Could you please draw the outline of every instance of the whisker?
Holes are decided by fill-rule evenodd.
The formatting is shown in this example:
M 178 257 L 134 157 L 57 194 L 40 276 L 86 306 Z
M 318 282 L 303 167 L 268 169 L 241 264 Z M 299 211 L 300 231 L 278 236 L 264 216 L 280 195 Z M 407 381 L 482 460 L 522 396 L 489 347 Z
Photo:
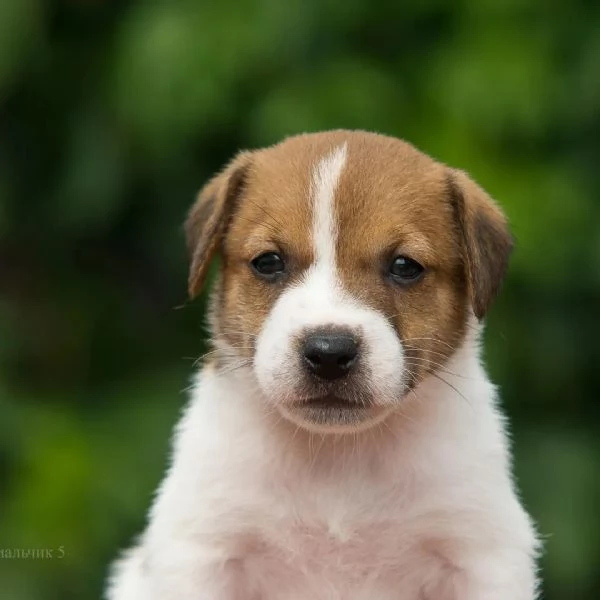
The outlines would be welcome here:
M 432 341 L 443 344 L 453 351 L 457 349 L 456 347 L 441 339 L 436 337 L 411 337 L 401 341 L 404 343 L 407 343 L 417 341 Z
M 400 441 L 400 439 L 395 431 L 390 427 L 389 423 L 384 419 L 381 423 L 381 425 L 386 427 L 387 429 L 396 440 Z M 395 410 L 403 419 L 405 419 L 413 424 L 417 424 L 415 420 L 409 417 L 404 413 L 398 409 Z
M 186 394 L 190 391 L 195 387 L 196 383 L 194 382 L 183 388 L 179 390 L 179 393 L 182 394 Z
M 325 442 L 325 436 L 322 434 L 318 434 L 320 437 L 321 442 L 320 443 L 316 452 L 313 457 L 313 458 L 309 467 L 309 473 L 312 473 L 312 471 L 316 463 L 319 454 Z M 313 435 L 312 434 L 309 438 L 310 441 L 313 437 Z M 310 451 L 311 445 L 309 441 L 309 453 Z M 334 456 L 334 461 L 335 459 L 335 454 Z M 335 444 L 334 447 L 335 449 Z
M 420 351 L 424 353 L 429 353 L 438 355 L 445 359 L 449 359 L 450 357 L 451 356 L 443 352 L 432 350 L 425 348 L 404 343 L 404 347 L 409 349 L 412 350 L 416 350 Z
M 257 338 L 260 336 L 259 335 L 244 331 L 239 331 L 227 329 L 223 329 L 222 331 L 221 329 L 221 333 L 239 335 L 249 336 L 250 337 Z
M 447 385 L 463 398 L 471 408 L 471 409 L 475 410 L 470 400 L 457 388 L 452 384 L 434 372 L 430 373 L 439 380 Z
M 250 366 L 253 362 L 250 360 L 246 360 L 239 363 L 231 365 L 227 365 L 227 366 L 217 370 L 217 375 L 226 375 L 245 367 Z
M 415 385 L 410 391 L 413 394 L 419 403 L 421 403 L 423 402 L 421 397 L 417 394 L 416 388 L 418 387 L 417 385 L 416 378 L 414 379 Z
M 184 359 L 194 361 L 192 365 L 193 368 L 199 365 L 203 361 L 207 358 L 215 354 L 220 353 L 227 355 L 227 349 L 220 348 L 216 348 L 203 354 L 196 358 L 190 357 L 184 357 Z M 230 348 L 236 350 L 253 350 L 254 348 L 250 346 L 235 345 Z
M 449 348 L 449 350 L 453 352 L 457 350 L 457 347 L 439 338 L 435 337 L 414 337 L 401 340 L 402 345 L 407 345 L 411 342 L 418 341 L 430 341 L 442 344 Z M 418 346 L 413 346 L 417 349 L 425 351 L 431 351 L 425 348 L 421 348 Z M 382 339 L 381 336 L 374 335 L 373 338 L 377 340 L 378 339 Z M 389 320 L 393 319 L 393 317 L 398 315 L 394 315 L 385 318 Z M 449 357 L 450 355 L 446 356 Z
M 420 367 L 424 367 L 428 365 L 432 365 L 436 367 L 440 371 L 446 374 L 460 378 L 473 381 L 478 381 L 482 379 L 480 378 L 470 377 L 462 374 L 456 373 L 445 368 L 444 364 L 436 363 L 435 361 L 431 361 L 418 357 L 412 357 L 406 360 L 406 364 L 411 364 L 411 360 L 413 366 Z M 432 373 L 433 371 L 427 370 L 428 373 Z M 420 362 L 413 362 L 415 361 L 422 361 Z
M 266 209 L 266 208 L 254 201 L 250 198 L 247 198 L 247 202 L 248 201 L 253 205 L 258 208 L 268 217 L 283 230 L 286 230 L 285 226 L 270 213 Z
M 270 223 L 263 221 L 256 221 L 244 216 L 238 215 L 236 218 L 243 220 L 258 226 L 264 227 L 268 230 L 275 235 L 279 235 L 279 231 Z

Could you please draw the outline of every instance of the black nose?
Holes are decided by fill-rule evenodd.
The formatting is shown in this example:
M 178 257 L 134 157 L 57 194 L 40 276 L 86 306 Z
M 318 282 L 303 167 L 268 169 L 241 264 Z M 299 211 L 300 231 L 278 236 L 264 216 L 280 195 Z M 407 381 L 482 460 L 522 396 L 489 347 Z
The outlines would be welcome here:
M 305 337 L 302 347 L 302 352 L 305 364 L 310 372 L 321 379 L 332 380 L 339 378 L 347 374 L 356 362 L 358 354 L 358 344 L 351 334 L 340 332 L 319 332 L 309 334 Z

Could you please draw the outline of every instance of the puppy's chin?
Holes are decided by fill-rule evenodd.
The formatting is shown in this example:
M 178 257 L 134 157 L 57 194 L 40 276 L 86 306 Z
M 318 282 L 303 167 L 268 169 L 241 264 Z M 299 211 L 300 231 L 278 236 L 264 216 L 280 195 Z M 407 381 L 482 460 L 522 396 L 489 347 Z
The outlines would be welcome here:
M 335 434 L 354 433 L 371 428 L 385 419 L 393 410 L 393 406 L 377 406 L 371 403 L 366 404 L 349 401 L 333 396 L 324 397 L 277 404 L 277 408 L 282 416 L 296 425 L 311 432 L 323 434 Z

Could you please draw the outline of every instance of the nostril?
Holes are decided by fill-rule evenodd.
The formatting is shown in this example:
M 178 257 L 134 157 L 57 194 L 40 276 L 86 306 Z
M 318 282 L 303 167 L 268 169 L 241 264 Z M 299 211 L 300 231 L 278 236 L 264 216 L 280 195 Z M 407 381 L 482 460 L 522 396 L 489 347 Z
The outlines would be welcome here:
M 340 356 L 337 360 L 338 367 L 339 366 L 343 368 L 348 368 L 353 362 L 356 357 L 356 354 L 351 355 L 347 354 L 347 355 Z
M 320 365 L 322 361 L 321 360 L 320 355 L 315 352 L 308 352 L 310 353 L 305 353 L 305 356 L 308 361 L 312 364 L 316 366 Z

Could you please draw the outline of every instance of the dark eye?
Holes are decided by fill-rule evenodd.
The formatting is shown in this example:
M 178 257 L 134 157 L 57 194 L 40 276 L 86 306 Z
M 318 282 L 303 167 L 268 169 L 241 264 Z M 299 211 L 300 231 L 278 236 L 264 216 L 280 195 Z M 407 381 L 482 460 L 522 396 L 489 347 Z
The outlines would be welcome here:
M 285 271 L 285 264 L 281 256 L 274 252 L 267 252 L 258 256 L 251 261 L 251 266 L 254 272 L 259 276 L 270 281 Z
M 424 271 L 424 268 L 414 260 L 405 256 L 398 256 L 393 259 L 389 269 L 390 274 L 395 281 L 399 283 L 409 283 L 418 279 Z

